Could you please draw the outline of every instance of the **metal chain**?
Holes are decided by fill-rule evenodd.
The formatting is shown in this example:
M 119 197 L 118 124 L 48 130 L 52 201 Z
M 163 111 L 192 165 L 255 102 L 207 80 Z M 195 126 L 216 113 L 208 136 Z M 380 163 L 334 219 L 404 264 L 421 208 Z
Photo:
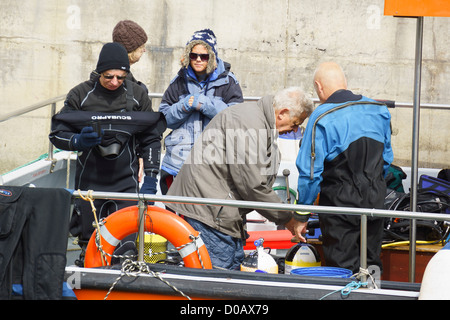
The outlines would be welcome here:
M 100 252 L 102 257 L 109 256 L 112 258 L 121 258 L 125 259 L 122 265 L 120 276 L 114 281 L 104 299 L 105 301 L 116 285 L 125 275 L 130 276 L 137 277 L 141 274 L 148 274 L 160 280 L 174 290 L 189 300 L 192 299 L 180 290 L 162 278 L 159 273 L 152 271 L 144 261 L 134 261 L 130 259 L 137 258 L 137 255 L 116 255 L 108 253 L 104 251 L 100 241 L 100 226 L 104 225 L 104 221 L 102 218 L 97 225 L 97 234 L 95 238 L 95 242 L 97 247 Z M 199 251 L 199 247 L 197 241 L 200 237 L 200 232 L 198 236 L 190 235 L 188 236 L 192 241 L 177 247 L 161 252 L 149 252 L 148 254 L 144 253 L 144 255 L 150 256 L 170 253 L 173 252 L 177 252 L 192 243 L 194 243 L 199 260 L 202 267 L 204 269 L 203 262 Z
M 189 296 L 185 294 L 167 281 L 162 278 L 158 272 L 153 272 L 145 262 L 141 261 L 134 261 L 127 259 L 122 263 L 121 274 L 113 283 L 104 299 L 105 301 L 116 285 L 125 275 L 131 277 L 137 277 L 141 274 L 148 274 L 158 279 L 167 285 L 171 288 L 176 292 L 180 293 L 181 295 L 189 300 L 192 300 Z

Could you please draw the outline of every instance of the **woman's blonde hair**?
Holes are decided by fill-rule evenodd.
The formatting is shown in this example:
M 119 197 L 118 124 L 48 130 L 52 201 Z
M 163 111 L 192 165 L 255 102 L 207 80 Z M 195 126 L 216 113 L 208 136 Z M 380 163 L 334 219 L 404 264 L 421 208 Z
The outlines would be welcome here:
M 142 55 L 142 51 L 145 47 L 145 44 L 142 45 L 136 49 L 128 53 L 128 57 L 130 62 L 130 64 L 132 64 L 136 63 L 140 59 Z
M 185 50 L 181 58 L 180 62 L 182 67 L 186 68 L 189 66 L 190 62 L 189 54 L 190 54 L 193 48 L 197 45 L 202 45 L 207 49 L 209 56 L 208 64 L 206 69 L 206 73 L 209 74 L 213 72 L 216 68 L 217 67 L 216 56 L 210 45 L 205 42 L 201 40 L 196 40 L 192 41 L 186 45 Z

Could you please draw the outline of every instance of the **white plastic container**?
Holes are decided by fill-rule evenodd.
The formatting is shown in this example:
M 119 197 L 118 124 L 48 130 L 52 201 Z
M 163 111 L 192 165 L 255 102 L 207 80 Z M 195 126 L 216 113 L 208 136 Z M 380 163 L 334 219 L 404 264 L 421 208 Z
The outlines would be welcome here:
M 422 281 L 419 297 L 422 300 L 450 300 L 450 243 L 448 243 L 433 256 L 426 267 Z
M 278 265 L 271 255 L 265 252 L 263 245 L 264 240 L 261 238 L 255 241 L 256 250 L 252 252 L 246 257 L 241 265 L 241 271 L 252 272 L 260 272 L 278 274 Z

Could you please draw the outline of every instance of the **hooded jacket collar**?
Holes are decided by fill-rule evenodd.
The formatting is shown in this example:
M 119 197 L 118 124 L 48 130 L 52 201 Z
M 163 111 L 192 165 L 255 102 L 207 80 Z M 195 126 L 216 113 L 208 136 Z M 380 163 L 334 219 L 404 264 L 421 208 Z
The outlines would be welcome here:
M 276 127 L 275 118 L 275 114 L 273 106 L 274 95 L 263 96 L 260 100 L 257 101 L 258 106 L 260 107 L 264 114 L 269 124 L 271 129 L 275 129 Z

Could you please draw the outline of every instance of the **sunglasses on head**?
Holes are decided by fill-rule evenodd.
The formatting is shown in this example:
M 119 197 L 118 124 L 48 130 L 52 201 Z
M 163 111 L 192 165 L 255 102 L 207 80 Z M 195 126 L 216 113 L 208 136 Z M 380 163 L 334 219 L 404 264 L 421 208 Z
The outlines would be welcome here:
M 192 51 L 189 55 L 190 59 L 193 60 L 197 60 L 199 56 L 201 60 L 202 61 L 208 61 L 209 59 L 209 54 L 202 54 L 192 53 Z
M 126 78 L 126 74 L 125 76 L 112 75 L 108 75 L 102 74 L 102 75 L 105 79 L 112 80 L 115 76 L 117 79 L 118 80 L 124 80 Z

